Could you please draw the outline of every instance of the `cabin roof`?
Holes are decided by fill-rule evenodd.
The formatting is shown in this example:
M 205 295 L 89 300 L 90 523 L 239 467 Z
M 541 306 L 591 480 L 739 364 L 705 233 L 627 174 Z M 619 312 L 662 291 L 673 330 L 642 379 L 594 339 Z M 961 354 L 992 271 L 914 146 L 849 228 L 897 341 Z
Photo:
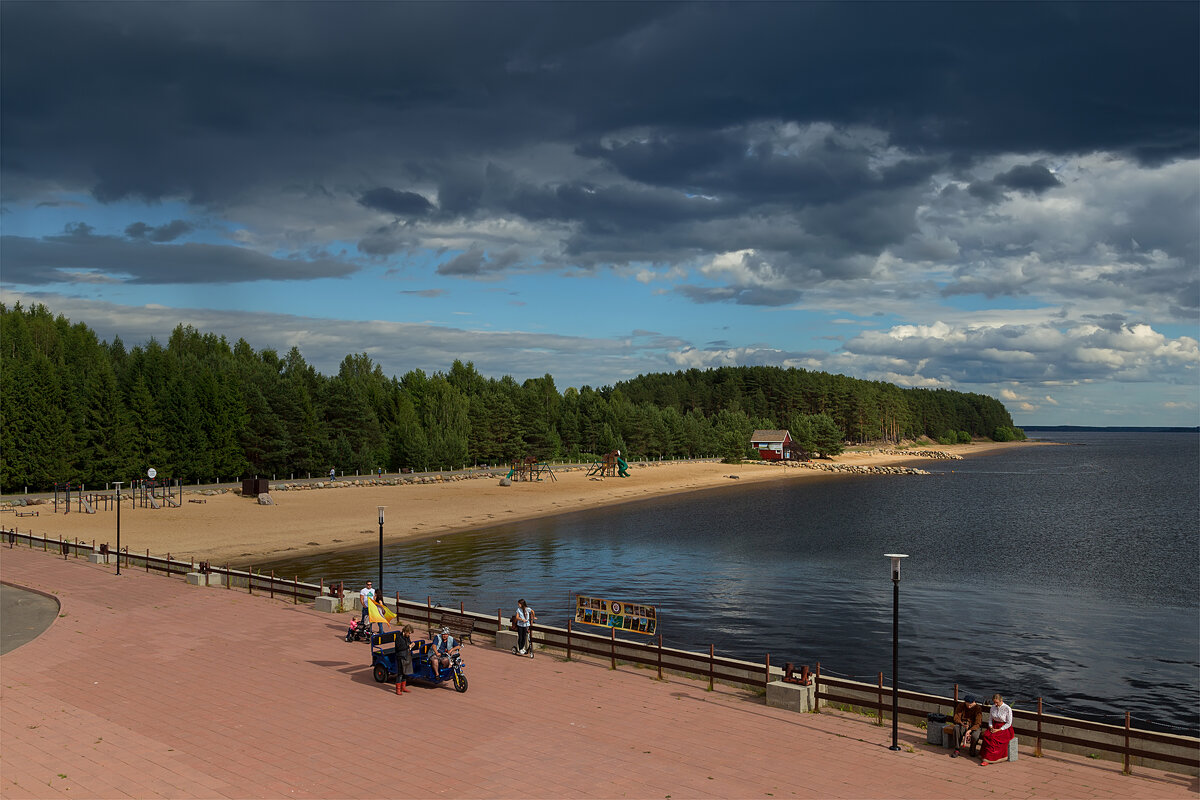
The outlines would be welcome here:
M 751 442 L 782 442 L 791 441 L 790 433 L 786 430 L 755 430 L 752 435 Z

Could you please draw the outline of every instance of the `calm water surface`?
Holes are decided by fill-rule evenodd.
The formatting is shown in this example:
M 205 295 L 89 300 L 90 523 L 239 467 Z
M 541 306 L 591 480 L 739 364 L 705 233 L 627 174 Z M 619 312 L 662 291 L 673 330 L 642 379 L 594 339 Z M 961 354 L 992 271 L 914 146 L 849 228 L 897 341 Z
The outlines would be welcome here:
M 1061 446 L 1026 447 L 954 462 L 920 462 L 931 476 L 814 477 L 665 498 L 390 546 L 385 551 L 385 591 L 477 610 L 511 609 L 523 595 L 546 624 L 565 626 L 578 593 L 656 604 L 665 646 L 717 652 L 760 661 L 769 652 L 773 663 L 822 663 L 823 670 L 872 681 L 881 670 L 891 683 L 892 589 L 886 552 L 905 552 L 900 603 L 901 687 L 949 695 L 954 682 L 964 691 L 986 696 L 998 691 L 1027 709 L 1041 695 L 1047 711 L 1118 723 L 1129 710 L 1139 723 L 1194 735 L 1200 730 L 1196 701 L 1200 686 L 1200 438 L 1192 434 L 1054 433 Z M 377 549 L 267 564 L 281 573 L 344 581 L 355 587 L 378 574 Z

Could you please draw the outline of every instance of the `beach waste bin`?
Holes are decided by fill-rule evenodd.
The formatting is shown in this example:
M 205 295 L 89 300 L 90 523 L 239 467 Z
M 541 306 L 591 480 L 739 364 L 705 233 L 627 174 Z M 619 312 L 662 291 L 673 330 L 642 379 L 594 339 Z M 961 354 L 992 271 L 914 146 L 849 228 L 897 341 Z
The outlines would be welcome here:
M 927 715 L 927 743 L 939 746 L 943 745 L 943 736 L 942 729 L 947 719 L 946 715 L 938 713 L 931 713 Z

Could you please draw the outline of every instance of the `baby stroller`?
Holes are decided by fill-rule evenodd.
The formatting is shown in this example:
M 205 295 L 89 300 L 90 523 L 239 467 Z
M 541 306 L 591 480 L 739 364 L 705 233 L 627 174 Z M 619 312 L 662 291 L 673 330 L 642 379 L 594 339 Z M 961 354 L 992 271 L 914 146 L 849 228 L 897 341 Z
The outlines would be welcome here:
M 371 633 L 371 624 L 361 622 L 360 618 L 353 618 L 350 623 L 345 636 L 345 641 L 349 642 L 360 641 L 370 641 Z

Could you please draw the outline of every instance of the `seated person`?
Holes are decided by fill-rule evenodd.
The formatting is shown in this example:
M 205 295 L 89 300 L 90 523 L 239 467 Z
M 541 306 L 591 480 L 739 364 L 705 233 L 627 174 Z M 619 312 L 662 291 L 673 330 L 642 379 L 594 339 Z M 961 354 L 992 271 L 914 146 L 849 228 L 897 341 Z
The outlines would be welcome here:
M 434 636 L 431 644 L 429 658 L 435 674 L 439 674 L 441 669 L 450 666 L 449 652 L 459 645 L 451 634 L 448 627 L 442 627 L 440 632 Z
M 975 757 L 982 730 L 983 715 L 982 708 L 973 695 L 969 694 L 957 704 L 953 716 L 953 720 L 955 727 L 955 748 L 950 757 L 958 757 L 961 748 L 968 748 L 970 757 Z
M 1008 744 L 1014 738 L 1013 723 L 1013 713 L 1011 707 L 1004 702 L 1001 694 L 994 694 L 993 699 L 993 704 L 989 711 L 991 725 L 982 735 L 981 766 L 986 766 L 996 761 L 1008 759 Z

